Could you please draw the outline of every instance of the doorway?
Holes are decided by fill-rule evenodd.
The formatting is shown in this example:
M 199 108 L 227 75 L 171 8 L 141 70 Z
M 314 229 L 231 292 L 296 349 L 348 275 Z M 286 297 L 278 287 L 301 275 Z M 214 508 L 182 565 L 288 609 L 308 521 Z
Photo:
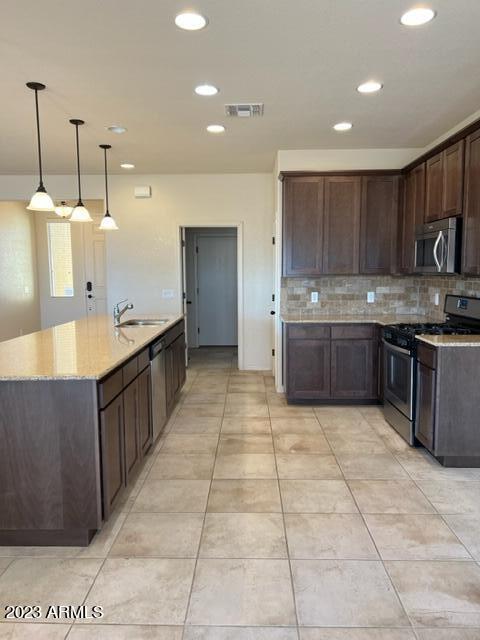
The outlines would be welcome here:
M 237 227 L 186 227 L 182 229 L 183 241 L 183 250 L 185 305 L 188 347 L 192 350 L 200 349 L 204 351 L 213 347 L 224 347 L 235 348 L 238 344 L 238 317 L 238 234 Z
M 88 316 L 102 315 L 107 313 L 107 303 L 105 245 L 105 233 L 98 228 L 102 217 L 104 204 L 102 200 L 90 200 L 84 202 L 93 219 L 93 223 L 71 223 L 66 219 L 61 219 L 54 213 L 36 213 L 35 218 L 39 291 L 40 297 L 41 325 L 42 329 Z

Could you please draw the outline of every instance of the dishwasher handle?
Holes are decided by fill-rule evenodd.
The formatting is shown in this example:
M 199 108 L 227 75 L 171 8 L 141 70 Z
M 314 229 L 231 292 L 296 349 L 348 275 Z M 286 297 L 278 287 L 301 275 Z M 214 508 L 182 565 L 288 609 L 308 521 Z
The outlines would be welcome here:
M 164 339 L 163 339 L 154 343 L 150 348 L 150 360 L 153 360 L 159 353 L 165 349 L 166 343 Z

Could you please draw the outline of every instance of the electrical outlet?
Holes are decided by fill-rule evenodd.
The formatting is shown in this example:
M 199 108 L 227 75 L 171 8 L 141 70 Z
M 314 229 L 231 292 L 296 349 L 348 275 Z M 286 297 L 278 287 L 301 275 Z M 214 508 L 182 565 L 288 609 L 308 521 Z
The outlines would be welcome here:
M 439 306 L 440 302 L 440 295 L 438 292 L 434 294 L 434 304 L 435 306 Z
M 162 298 L 166 299 L 167 298 L 174 298 L 174 290 L 172 289 L 163 289 L 162 292 Z
M 318 303 L 319 299 L 319 295 L 318 292 L 311 292 L 311 297 L 310 301 L 313 303 Z
M 367 293 L 367 303 L 374 303 L 375 301 L 375 292 L 371 291 L 370 291 L 368 292 Z

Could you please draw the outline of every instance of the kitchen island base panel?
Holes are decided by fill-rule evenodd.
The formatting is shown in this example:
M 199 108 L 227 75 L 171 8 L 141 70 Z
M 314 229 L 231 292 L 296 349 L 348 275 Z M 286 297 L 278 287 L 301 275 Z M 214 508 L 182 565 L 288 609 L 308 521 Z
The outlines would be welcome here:
M 0 531 L 0 546 L 36 546 L 55 547 L 59 546 L 74 547 L 85 547 L 89 545 L 97 531 L 96 529 L 74 529 L 70 530 L 6 530 Z
M 480 456 L 434 456 L 440 464 L 445 467 L 456 468 L 480 468 Z

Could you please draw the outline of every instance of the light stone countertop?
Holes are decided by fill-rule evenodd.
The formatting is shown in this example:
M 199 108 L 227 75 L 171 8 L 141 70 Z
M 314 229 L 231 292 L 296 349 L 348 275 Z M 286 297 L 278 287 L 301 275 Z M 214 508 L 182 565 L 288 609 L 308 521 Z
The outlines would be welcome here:
M 480 335 L 419 335 L 415 338 L 420 341 L 439 348 L 444 347 L 480 347 Z
M 359 323 L 366 324 L 370 323 L 377 324 L 384 326 L 389 324 L 410 323 L 433 322 L 431 318 L 421 315 L 409 315 L 403 314 L 399 315 L 383 314 L 364 314 L 344 315 L 340 314 L 334 315 L 327 315 L 303 316 L 300 314 L 281 314 L 281 321 L 287 324 L 302 323 L 312 323 L 329 324 L 344 323 L 348 324 L 353 323 Z
M 122 327 L 114 327 L 112 316 L 100 316 L 85 318 L 26 335 L 6 341 L 0 342 L 0 380 L 47 380 L 100 379 L 164 333 L 176 323 L 183 318 L 182 314 L 175 315 L 163 314 L 145 316 L 132 313 L 123 317 L 122 322 L 131 318 L 149 319 L 154 317 L 169 319 L 166 323 L 161 325 Z

